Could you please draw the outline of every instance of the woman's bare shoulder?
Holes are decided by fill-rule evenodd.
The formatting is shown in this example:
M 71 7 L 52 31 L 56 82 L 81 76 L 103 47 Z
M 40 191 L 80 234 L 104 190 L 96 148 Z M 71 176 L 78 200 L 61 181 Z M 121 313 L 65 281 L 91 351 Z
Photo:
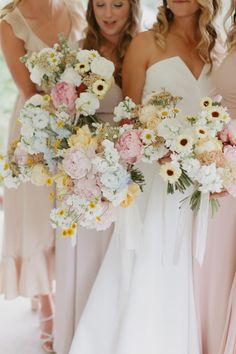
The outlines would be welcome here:
M 154 32 L 152 30 L 148 30 L 148 31 L 141 32 L 139 33 L 133 38 L 132 43 L 132 44 L 140 46 L 145 46 L 146 48 L 148 43 L 149 45 L 155 43 L 155 41 Z

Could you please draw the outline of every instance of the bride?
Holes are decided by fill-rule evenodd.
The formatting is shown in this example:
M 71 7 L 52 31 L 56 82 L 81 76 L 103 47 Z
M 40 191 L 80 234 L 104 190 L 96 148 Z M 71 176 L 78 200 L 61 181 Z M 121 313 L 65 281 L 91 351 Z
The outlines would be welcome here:
M 193 292 L 192 260 L 193 228 L 194 219 L 189 206 L 179 210 L 179 201 L 184 198 L 183 194 L 167 196 L 166 186 L 161 179 L 158 166 L 142 164 L 146 180 L 146 188 L 137 202 L 139 216 L 130 207 L 120 215 L 112 240 L 79 325 L 69 354 L 200 354 L 200 349 Z M 140 103 L 144 97 L 153 91 L 165 88 L 175 95 L 183 96 L 182 111 L 187 114 L 194 114 L 200 109 L 199 102 L 201 98 L 209 93 L 213 87 L 213 50 L 217 37 L 214 22 L 220 7 L 220 0 L 165 0 L 157 13 L 157 21 L 152 30 L 140 34 L 132 41 L 124 62 L 123 79 L 124 96 L 130 96 L 135 102 Z

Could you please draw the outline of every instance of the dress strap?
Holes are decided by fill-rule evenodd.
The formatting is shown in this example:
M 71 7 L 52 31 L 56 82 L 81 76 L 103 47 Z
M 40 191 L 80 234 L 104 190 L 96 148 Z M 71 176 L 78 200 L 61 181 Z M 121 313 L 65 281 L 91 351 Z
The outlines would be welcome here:
M 4 22 L 5 21 L 11 26 L 14 33 L 17 38 L 21 39 L 24 43 L 28 43 L 30 35 L 28 27 L 22 16 L 17 8 L 15 8 L 12 12 L 8 13 L 4 18 Z

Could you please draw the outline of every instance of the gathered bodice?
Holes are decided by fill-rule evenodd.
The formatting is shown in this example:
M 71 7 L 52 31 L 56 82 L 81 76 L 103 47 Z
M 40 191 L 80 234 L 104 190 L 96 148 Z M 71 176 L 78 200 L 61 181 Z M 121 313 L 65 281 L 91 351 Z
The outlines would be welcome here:
M 25 49 L 27 53 L 37 52 L 45 48 L 50 46 L 43 42 L 33 31 L 20 11 L 17 6 L 13 11 L 7 14 L 4 18 L 5 21 L 10 24 L 16 37 L 20 39 L 24 42 Z M 71 24 L 71 29 L 70 33 L 68 37 L 68 41 L 69 45 L 73 48 L 77 48 L 79 39 L 81 38 L 82 31 L 84 27 L 84 18 L 83 9 L 79 2 L 72 0 L 64 0 L 70 14 Z
M 157 91 L 164 89 L 168 91 L 174 95 L 184 97 L 179 106 L 182 110 L 184 114 L 194 114 L 200 110 L 200 102 L 201 98 L 209 94 L 214 89 L 214 70 L 209 74 L 209 65 L 205 65 L 200 75 L 197 80 L 181 58 L 176 56 L 155 63 L 148 68 L 146 72 L 146 79 L 143 91 L 143 99 L 153 91 Z
M 216 76 L 216 88 L 215 92 L 220 95 L 222 96 L 222 105 L 226 106 L 228 109 L 229 113 L 231 117 L 236 119 L 236 81 L 235 77 L 236 59 L 236 49 L 235 51 L 229 54 L 225 59 L 219 68 L 217 73 Z

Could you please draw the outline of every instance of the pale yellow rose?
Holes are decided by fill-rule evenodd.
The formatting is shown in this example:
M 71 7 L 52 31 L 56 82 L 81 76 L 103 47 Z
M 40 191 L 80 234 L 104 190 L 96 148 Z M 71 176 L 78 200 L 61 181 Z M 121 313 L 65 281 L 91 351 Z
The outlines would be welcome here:
M 92 142 L 92 138 L 91 133 L 88 126 L 86 125 L 81 128 L 78 128 L 77 133 L 73 135 L 68 139 L 68 143 L 70 147 L 74 146 L 78 144 L 82 146 L 86 146 L 91 144 Z
M 202 139 L 198 141 L 195 147 L 195 151 L 197 155 L 199 155 L 207 152 L 218 151 L 222 151 L 222 142 L 215 137 L 214 138 L 210 138 Z
M 140 188 L 138 184 L 134 183 L 132 184 L 130 184 L 126 193 L 126 195 L 125 199 L 121 202 L 120 206 L 124 208 L 126 208 L 132 204 L 140 192 Z
M 156 107 L 152 105 L 147 105 L 143 107 L 142 107 L 140 111 L 140 114 L 139 119 L 141 123 L 146 124 L 147 124 L 158 118 Z
M 150 119 L 147 123 L 147 128 L 153 130 L 157 130 L 159 124 L 161 120 L 159 119 L 161 118 L 156 117 L 152 117 L 152 119 Z
M 51 178 L 50 174 L 48 172 L 48 168 L 47 170 L 46 166 L 41 163 L 37 164 L 32 167 L 31 181 L 34 185 L 38 186 L 42 186 L 47 184 L 49 178 Z
M 71 178 L 67 175 L 63 173 L 58 173 L 54 178 L 56 184 L 57 192 L 57 193 L 61 195 L 66 193 L 68 190 L 68 188 L 71 184 Z

